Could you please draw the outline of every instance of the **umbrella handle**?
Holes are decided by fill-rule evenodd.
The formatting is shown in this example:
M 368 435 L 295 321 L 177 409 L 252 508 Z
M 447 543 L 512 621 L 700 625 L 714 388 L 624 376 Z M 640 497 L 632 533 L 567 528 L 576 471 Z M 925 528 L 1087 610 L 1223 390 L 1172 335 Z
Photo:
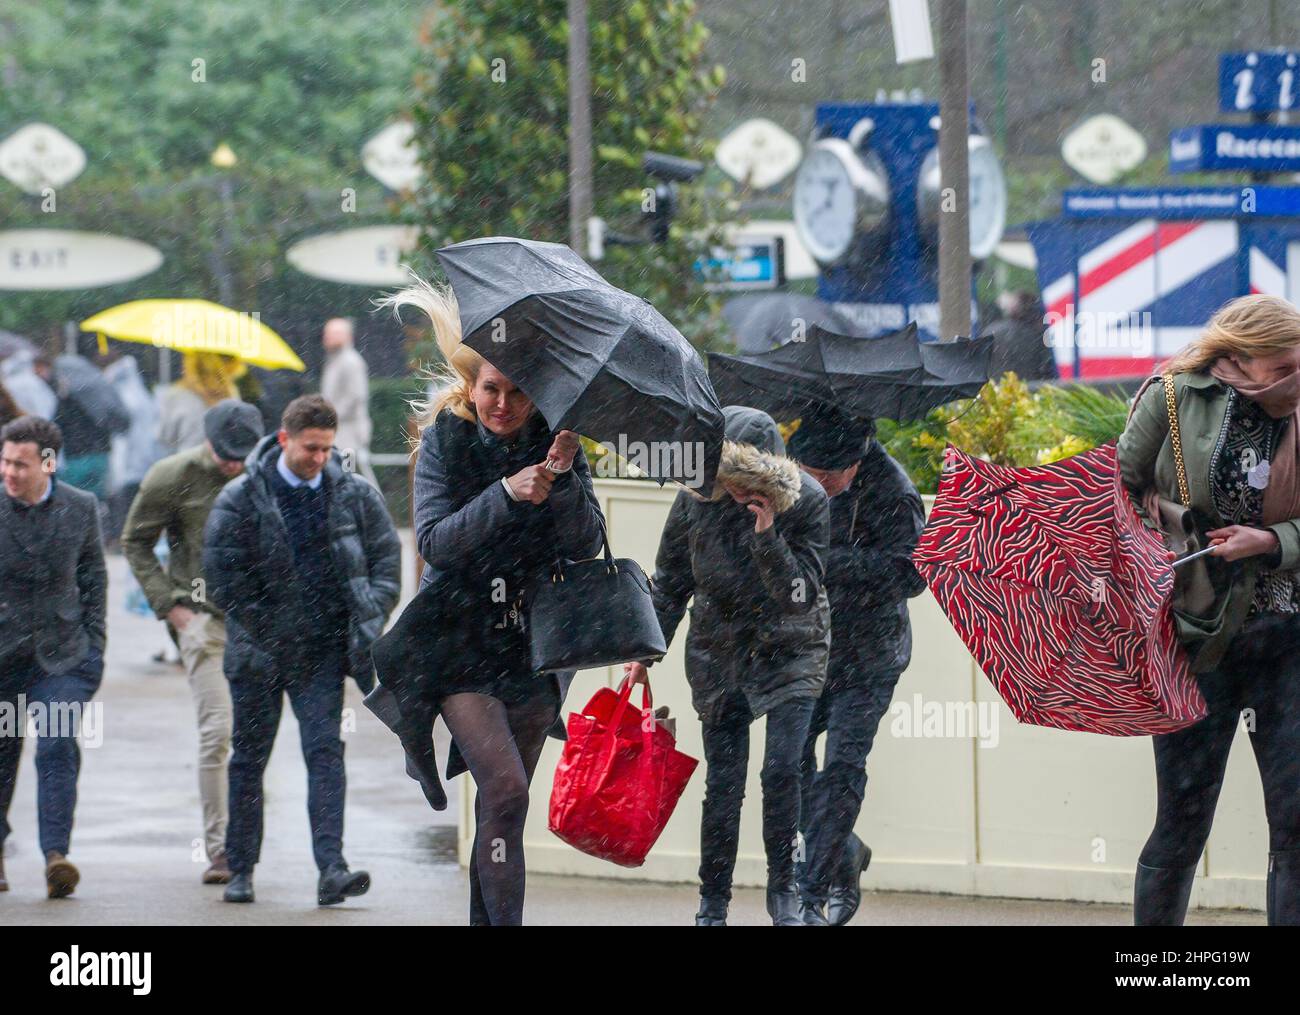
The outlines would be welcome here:
M 1220 544 L 1215 544 L 1177 559 L 1170 564 L 1171 569 L 1175 569 L 1181 565 L 1211 553 Z

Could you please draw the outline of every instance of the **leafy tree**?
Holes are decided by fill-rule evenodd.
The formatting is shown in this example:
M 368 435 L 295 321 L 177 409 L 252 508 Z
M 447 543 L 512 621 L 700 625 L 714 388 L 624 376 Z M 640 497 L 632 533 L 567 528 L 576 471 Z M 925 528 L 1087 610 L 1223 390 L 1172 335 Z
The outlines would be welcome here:
M 437 0 L 426 21 L 424 59 L 416 79 L 415 132 L 430 185 L 415 197 L 415 215 L 430 228 L 429 247 L 493 233 L 568 242 L 567 27 L 565 0 L 480 0 L 474 4 Z M 645 150 L 707 160 L 713 149 L 702 133 L 702 118 L 725 77 L 721 66 L 705 67 L 706 30 L 695 18 L 695 0 L 592 0 L 590 16 L 595 212 L 621 233 L 637 232 L 648 180 L 639 167 Z M 722 334 L 716 301 L 696 279 L 692 266 L 708 244 L 725 188 L 700 182 L 679 187 L 680 206 L 669 240 L 659 245 L 611 246 L 598 269 L 612 282 L 649 299 L 691 339 L 706 346 Z

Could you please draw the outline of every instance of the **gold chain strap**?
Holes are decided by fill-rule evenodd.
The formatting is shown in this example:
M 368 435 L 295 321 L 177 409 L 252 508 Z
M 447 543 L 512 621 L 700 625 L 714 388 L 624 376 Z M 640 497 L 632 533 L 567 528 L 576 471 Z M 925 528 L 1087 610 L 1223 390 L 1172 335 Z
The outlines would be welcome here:
M 1190 507 L 1190 497 L 1183 455 L 1175 393 L 1173 375 L 1166 372 L 1162 377 L 1169 417 L 1171 442 L 1174 454 L 1181 502 L 1186 507 Z

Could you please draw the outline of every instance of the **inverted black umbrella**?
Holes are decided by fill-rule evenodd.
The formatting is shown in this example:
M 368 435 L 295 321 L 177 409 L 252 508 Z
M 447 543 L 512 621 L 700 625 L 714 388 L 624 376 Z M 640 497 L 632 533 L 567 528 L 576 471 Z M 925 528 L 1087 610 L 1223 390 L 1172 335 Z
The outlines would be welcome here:
M 553 430 L 569 429 L 614 448 L 656 479 L 712 489 L 723 440 L 723 415 L 702 360 L 687 340 L 645 300 L 612 286 L 566 245 L 505 237 L 489 237 L 454 244 L 436 251 L 458 299 L 463 341 L 500 370 L 531 399 Z
M 744 355 L 709 354 L 709 373 L 716 393 L 724 403 L 749 405 L 763 410 L 779 420 L 795 419 L 816 405 L 830 405 L 856 417 L 905 421 L 923 418 L 931 409 L 957 398 L 974 396 L 988 379 L 988 367 L 992 343 L 986 339 L 962 339 L 952 342 L 919 342 L 915 322 L 899 332 L 880 338 L 851 337 L 816 327 L 810 328 L 805 341 L 794 341 L 770 352 Z

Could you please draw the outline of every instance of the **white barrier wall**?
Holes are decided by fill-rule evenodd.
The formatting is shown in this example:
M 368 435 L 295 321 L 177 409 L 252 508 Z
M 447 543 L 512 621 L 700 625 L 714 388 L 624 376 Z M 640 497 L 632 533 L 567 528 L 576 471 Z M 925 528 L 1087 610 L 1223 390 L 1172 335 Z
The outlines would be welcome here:
M 975 664 L 928 592 L 910 601 L 914 646 L 911 665 L 901 678 L 869 759 L 866 798 L 856 831 L 874 850 L 865 886 L 876 889 L 1129 903 L 1136 860 L 1155 817 L 1155 779 L 1150 738 L 1114 738 L 1019 725 Z M 1267 850 L 1262 791 L 1246 733 L 1238 731 L 1215 823 L 1192 897 L 1192 906 L 1263 908 Z M 534 783 L 525 841 L 530 871 L 692 883 L 696 878 L 704 763 L 697 769 L 673 817 L 644 866 L 630 871 L 579 853 L 547 831 L 550 775 L 559 756 L 560 742 L 550 740 Z M 635 558 L 649 574 L 675 488 L 625 480 L 596 480 L 615 555 Z M 665 659 L 650 670 L 656 705 L 668 704 L 678 721 L 679 748 L 702 759 L 699 723 L 692 710 L 681 657 L 688 622 L 684 620 Z M 762 750 L 762 720 L 754 725 L 736 884 L 761 886 L 765 881 L 758 776 Z M 564 711 L 580 709 L 599 686 L 616 686 L 622 674 L 611 669 L 579 672 Z M 461 795 L 460 860 L 465 865 L 472 835 L 472 792 Z

